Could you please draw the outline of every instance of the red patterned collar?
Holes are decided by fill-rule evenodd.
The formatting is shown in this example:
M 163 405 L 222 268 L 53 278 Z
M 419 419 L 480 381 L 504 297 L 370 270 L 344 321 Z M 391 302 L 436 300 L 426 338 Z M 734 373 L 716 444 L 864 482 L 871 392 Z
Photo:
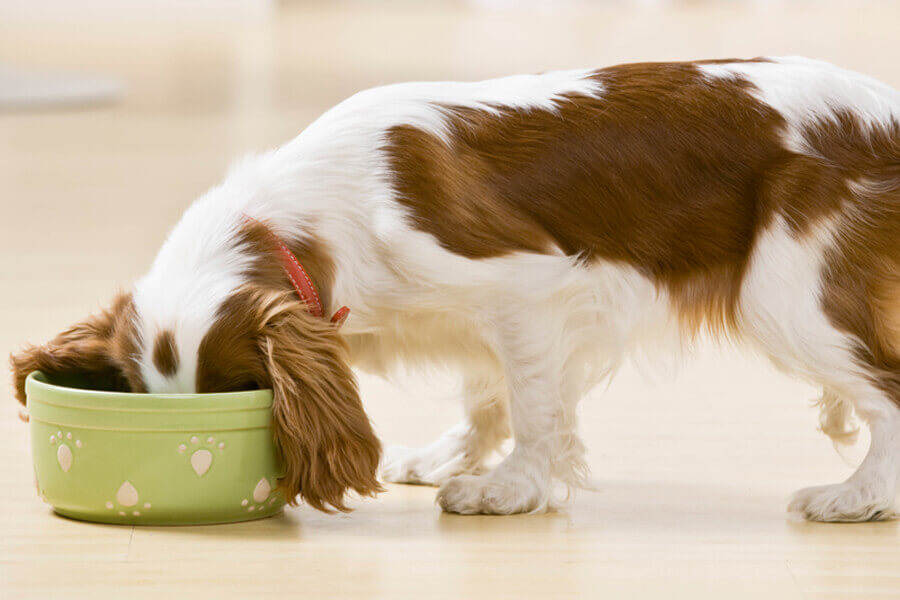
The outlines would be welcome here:
M 270 237 L 275 247 L 283 268 L 302 302 L 306 305 L 311 314 L 320 318 L 324 317 L 324 309 L 318 292 L 307 272 L 285 243 L 267 226 L 254 218 L 244 215 L 245 220 L 261 225 Z M 343 306 L 334 313 L 330 320 L 338 327 L 342 326 L 350 312 L 350 308 Z

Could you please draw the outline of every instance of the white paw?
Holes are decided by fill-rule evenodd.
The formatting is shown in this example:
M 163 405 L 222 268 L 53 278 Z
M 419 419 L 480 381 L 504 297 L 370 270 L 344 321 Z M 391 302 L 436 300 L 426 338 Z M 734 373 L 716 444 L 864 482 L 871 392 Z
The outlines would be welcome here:
M 381 470 L 382 478 L 387 482 L 439 486 L 455 475 L 466 472 L 470 472 L 475 468 L 467 464 L 465 453 L 458 445 L 443 443 L 439 441 L 425 448 L 410 448 L 399 446 L 389 446 L 384 450 Z
M 805 488 L 794 493 L 787 511 L 801 513 L 807 520 L 833 522 L 851 522 L 885 520 L 891 519 L 897 516 L 893 496 L 888 492 L 879 489 L 879 486 L 865 485 L 849 481 L 843 483 Z
M 462 514 L 489 514 L 504 515 L 520 513 L 545 511 L 548 506 L 549 493 L 530 478 L 521 474 L 497 469 L 486 475 L 463 475 L 452 478 L 442 486 L 437 495 L 437 502 L 445 512 Z

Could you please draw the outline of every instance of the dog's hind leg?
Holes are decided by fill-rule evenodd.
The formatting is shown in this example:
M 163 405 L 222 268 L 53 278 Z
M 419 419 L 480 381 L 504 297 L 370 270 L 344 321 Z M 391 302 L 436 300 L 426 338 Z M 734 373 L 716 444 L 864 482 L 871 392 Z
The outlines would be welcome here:
M 885 311 L 878 307 L 879 288 L 892 283 L 889 272 L 870 269 L 868 263 L 853 262 L 840 258 L 859 254 L 848 252 L 846 238 L 834 223 L 826 223 L 801 235 L 791 231 L 784 221 L 778 221 L 760 238 L 741 293 L 740 327 L 744 335 L 755 342 L 782 369 L 825 387 L 822 407 L 826 414 L 822 430 L 839 439 L 849 431 L 844 425 L 848 403 L 871 430 L 871 444 L 867 455 L 856 471 L 843 483 L 801 489 L 793 496 L 788 509 L 814 521 L 859 521 L 887 519 L 895 516 L 895 498 L 900 482 L 900 365 L 895 351 L 900 344 L 899 312 L 890 312 L 900 309 L 893 293 L 900 295 L 900 283 L 894 287 Z
M 495 377 L 483 377 L 467 376 L 464 382 L 464 402 L 466 418 L 429 445 L 421 448 L 410 448 L 399 446 L 390 446 L 385 449 L 382 465 L 382 477 L 385 481 L 395 483 L 407 483 L 439 486 L 454 476 L 462 474 L 477 474 L 483 470 L 483 463 L 510 435 L 508 404 L 502 375 L 497 373 Z
M 788 508 L 810 520 L 847 522 L 891 519 L 896 516 L 896 495 L 900 478 L 900 413 L 894 403 L 872 388 L 862 385 L 856 397 L 857 409 L 868 424 L 871 435 L 870 448 L 865 458 L 856 471 L 845 481 L 841 483 L 804 488 L 794 494 Z M 865 413 L 860 407 L 866 406 Z
M 852 334 L 852 353 L 843 369 L 837 369 L 829 375 L 830 379 L 838 378 L 843 385 L 841 396 L 848 399 L 857 414 L 868 424 L 871 440 L 868 452 L 858 469 L 844 483 L 807 488 L 795 493 L 789 508 L 812 520 L 827 521 L 861 521 L 890 519 L 898 516 L 896 497 L 900 487 L 900 351 L 900 268 L 892 272 L 850 269 L 847 264 L 831 265 L 828 275 L 830 282 L 824 289 L 824 308 L 830 319 L 840 330 Z M 823 426 L 823 430 L 832 436 L 849 430 L 845 427 L 839 426 L 830 431 Z M 843 420 L 838 409 L 837 426 Z

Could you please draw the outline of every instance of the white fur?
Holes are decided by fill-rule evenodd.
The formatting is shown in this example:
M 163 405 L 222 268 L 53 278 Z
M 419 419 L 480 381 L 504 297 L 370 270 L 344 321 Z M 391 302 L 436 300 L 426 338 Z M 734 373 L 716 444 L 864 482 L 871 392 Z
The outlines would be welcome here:
M 611 374 L 628 353 L 659 344 L 678 348 L 684 338 L 666 293 L 633 268 L 609 263 L 587 264 L 559 252 L 543 255 L 522 253 L 473 261 L 444 249 L 433 237 L 411 227 L 408 211 L 396 200 L 382 149 L 388 127 L 407 123 L 445 137 L 443 103 L 494 111 L 499 107 L 555 109 L 564 93 L 602 97 L 602 87 L 585 78 L 589 71 L 568 71 L 474 83 L 401 84 L 363 92 L 330 110 L 285 147 L 238 163 L 223 183 L 195 203 L 169 236 L 150 272 L 136 286 L 135 301 L 142 327 L 142 368 L 150 392 L 193 391 L 197 348 L 225 298 L 243 281 L 249 261 L 234 237 L 242 213 L 267 221 L 284 238 L 304 238 L 313 228 L 336 262 L 333 302 L 353 309 L 343 331 L 358 367 L 383 374 L 397 364 L 439 363 L 460 369 L 466 382 L 466 420 L 425 449 L 393 449 L 386 454 L 384 469 L 388 480 L 440 484 L 438 499 L 444 510 L 463 513 L 507 513 L 545 510 L 556 503 L 551 491 L 556 480 L 575 487 L 585 484 L 584 447 L 577 434 L 576 404 L 589 388 Z M 853 341 L 830 326 L 818 303 L 823 254 L 834 239 L 836 223 L 829 223 L 804 240 L 795 241 L 780 218 L 758 239 L 740 301 L 739 334 L 771 356 L 778 365 L 822 384 L 830 395 L 827 407 L 853 407 L 872 424 L 873 448 L 857 474 L 841 486 L 801 492 L 792 507 L 815 519 L 860 518 L 887 514 L 897 480 L 897 409 L 864 378 L 849 350 Z M 781 58 L 773 64 L 735 64 L 703 67 L 710 77 L 743 76 L 755 83 L 759 97 L 784 115 L 795 136 L 807 119 L 828 115 L 838 106 L 856 110 L 873 123 L 895 116 L 898 104 L 879 83 L 815 62 Z M 157 372 L 148 357 L 157 331 L 173 329 L 181 360 L 177 375 L 168 379 Z M 483 461 L 512 433 L 515 449 L 494 470 L 483 472 Z M 795 139 L 790 142 L 799 151 L 805 146 Z
M 712 78 L 742 78 L 753 84 L 752 95 L 778 111 L 786 121 L 785 142 L 788 148 L 798 153 L 809 153 L 810 149 L 803 135 L 803 128 L 821 120 L 833 119 L 837 110 L 850 111 L 866 125 L 889 126 L 892 120 L 900 120 L 900 92 L 870 77 L 823 62 L 800 57 L 767 57 L 768 62 L 744 62 L 700 65 L 701 71 Z
M 133 297 L 141 329 L 141 372 L 149 390 L 158 393 L 174 393 L 194 390 L 198 348 L 205 334 L 213 323 L 219 306 L 243 281 L 242 275 L 250 267 L 250 257 L 244 253 L 229 251 L 238 223 L 230 212 L 220 210 L 221 195 L 226 194 L 226 189 L 212 191 L 192 205 L 171 233 L 156 258 L 150 271 L 135 284 Z M 180 364 L 174 378 L 161 375 L 151 361 L 153 345 L 158 333 L 167 329 L 174 333 Z

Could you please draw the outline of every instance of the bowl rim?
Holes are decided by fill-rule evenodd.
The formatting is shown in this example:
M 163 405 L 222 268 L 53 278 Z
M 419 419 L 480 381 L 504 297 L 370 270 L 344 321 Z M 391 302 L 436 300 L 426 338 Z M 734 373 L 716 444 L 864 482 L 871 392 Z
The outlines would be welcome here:
M 260 408 L 271 408 L 273 401 L 273 389 L 263 389 L 216 393 L 168 393 L 162 394 L 125 392 L 87 389 L 62 385 L 50 382 L 47 375 L 40 371 L 33 371 L 26 377 L 26 393 L 29 403 L 33 402 L 74 408 L 91 409 L 170 411 L 210 411 L 226 409 L 238 410 Z

